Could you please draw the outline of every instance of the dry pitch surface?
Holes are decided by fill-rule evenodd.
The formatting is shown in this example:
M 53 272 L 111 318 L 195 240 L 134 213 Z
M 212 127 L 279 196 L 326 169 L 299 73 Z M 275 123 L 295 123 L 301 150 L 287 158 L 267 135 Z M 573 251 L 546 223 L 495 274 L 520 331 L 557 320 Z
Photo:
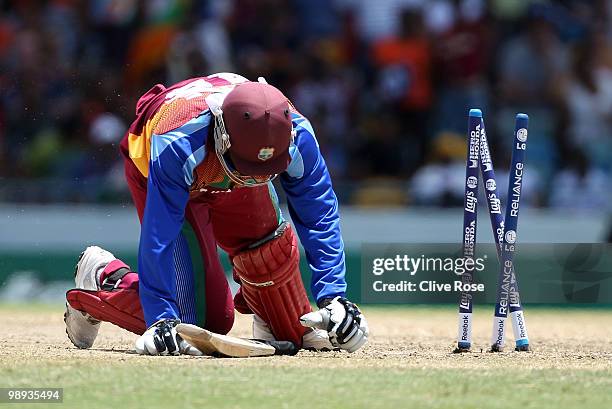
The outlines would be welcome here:
M 141 357 L 131 352 L 136 336 L 109 324 L 103 324 L 98 338 L 92 350 L 76 350 L 65 337 L 61 307 L 40 307 L 0 306 L 0 321 L 3 327 L 0 354 L 0 387 L 63 387 L 65 391 L 63 407 L 164 407 L 267 407 L 298 407 L 387 408 L 391 407 L 434 408 L 612 408 L 612 309 L 530 309 L 525 316 L 535 351 L 528 353 L 509 352 L 494 354 L 485 352 L 491 324 L 491 308 L 481 307 L 475 318 L 475 353 L 452 354 L 456 325 L 456 314 L 453 308 L 406 307 L 398 308 L 364 308 L 372 331 L 371 341 L 365 349 L 352 355 L 340 352 L 324 353 L 301 352 L 297 356 L 242 359 L 175 357 Z M 238 315 L 232 335 L 249 336 L 250 317 Z

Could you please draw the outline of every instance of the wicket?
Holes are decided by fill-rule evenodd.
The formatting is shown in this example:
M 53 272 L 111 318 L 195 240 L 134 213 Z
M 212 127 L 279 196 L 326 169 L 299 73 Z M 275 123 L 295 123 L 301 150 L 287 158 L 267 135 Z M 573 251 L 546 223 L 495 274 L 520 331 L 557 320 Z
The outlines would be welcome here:
M 525 319 L 520 301 L 517 278 L 515 273 L 513 259 L 515 251 L 517 226 L 527 137 L 528 117 L 525 113 L 516 115 L 511 171 L 509 178 L 508 201 L 504 219 L 501 214 L 501 207 L 493 165 L 490 154 L 482 112 L 478 109 L 471 109 L 469 113 L 468 130 L 468 148 L 466 168 L 466 180 L 464 210 L 463 241 L 463 258 L 474 258 L 476 231 L 478 180 L 478 169 L 480 168 L 483 180 L 492 229 L 500 263 L 491 346 L 490 352 L 501 352 L 504 346 L 505 324 L 509 311 L 512 318 L 517 351 L 529 351 L 529 344 Z M 472 344 L 472 295 L 462 291 L 459 308 L 459 323 L 457 347 L 454 352 L 468 352 Z M 462 275 L 462 282 L 470 284 L 473 280 L 472 272 L 467 272 Z
M 479 153 L 481 137 L 482 123 L 482 114 L 480 110 L 476 109 L 469 110 L 468 131 L 468 149 L 466 167 L 466 180 L 464 206 L 463 239 L 463 257 L 466 259 L 474 259 L 475 253 L 477 221 L 478 182 L 480 157 Z M 457 352 L 464 351 L 469 351 L 471 347 L 472 331 L 472 295 L 466 291 L 462 291 L 459 306 L 459 325 Z M 463 284 L 471 284 L 473 280 L 473 275 L 471 271 L 467 270 L 461 275 Z

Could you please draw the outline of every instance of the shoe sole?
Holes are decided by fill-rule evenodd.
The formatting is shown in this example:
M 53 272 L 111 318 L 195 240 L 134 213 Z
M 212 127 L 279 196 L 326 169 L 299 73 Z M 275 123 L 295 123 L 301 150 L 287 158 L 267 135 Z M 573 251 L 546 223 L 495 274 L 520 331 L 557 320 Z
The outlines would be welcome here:
M 74 346 L 80 349 L 87 349 L 90 347 L 84 347 L 76 343 L 72 337 L 71 336 L 68 330 L 68 325 L 67 321 L 68 313 L 68 307 L 66 307 L 66 312 L 65 310 L 64 314 L 65 332 L 68 338 Z
M 68 338 L 74 346 L 80 349 L 87 349 L 90 347 L 84 347 L 77 344 L 73 339 L 70 334 L 68 330 L 68 326 L 67 319 L 69 313 L 68 309 L 68 305 L 66 305 L 66 309 L 64 313 L 63 318 L 65 325 L 65 332 Z M 83 258 L 86 250 L 83 250 L 80 254 L 75 266 L 73 275 L 76 279 L 79 263 Z M 89 317 L 90 323 L 95 324 L 102 322 L 93 319 L 93 318 Z M 95 320 L 97 322 L 91 322 Z

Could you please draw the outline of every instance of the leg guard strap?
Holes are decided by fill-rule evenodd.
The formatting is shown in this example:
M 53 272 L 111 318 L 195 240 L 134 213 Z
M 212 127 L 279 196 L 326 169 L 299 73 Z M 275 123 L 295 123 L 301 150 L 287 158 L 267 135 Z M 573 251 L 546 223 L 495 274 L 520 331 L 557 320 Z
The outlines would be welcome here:
M 102 289 L 97 291 L 93 290 L 73 289 L 68 291 L 66 295 L 67 301 L 73 308 L 87 313 L 97 320 L 109 322 L 134 333 L 141 335 L 146 329 L 138 291 L 138 274 L 130 271 L 129 267 L 119 260 L 114 260 L 102 272 L 100 278 Z

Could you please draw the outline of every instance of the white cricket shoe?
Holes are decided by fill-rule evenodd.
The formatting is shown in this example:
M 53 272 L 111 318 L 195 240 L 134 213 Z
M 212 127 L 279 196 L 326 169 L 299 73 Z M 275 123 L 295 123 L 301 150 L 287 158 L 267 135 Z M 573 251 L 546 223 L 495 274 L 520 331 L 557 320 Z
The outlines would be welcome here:
M 99 282 L 100 275 L 103 270 L 109 263 L 115 259 L 113 254 L 97 246 L 89 246 L 82 252 L 75 268 L 75 282 L 76 288 L 87 290 L 99 290 L 100 287 Z M 75 309 L 66 302 L 66 310 L 64 316 L 64 321 L 66 325 L 66 333 L 71 342 L 78 348 L 85 349 L 90 348 L 93 344 L 97 336 L 101 323 L 86 313 Z
M 302 349 L 320 351 L 330 351 L 335 349 L 331 343 L 327 332 L 319 329 L 312 328 L 307 330 L 308 332 L 304 334 L 302 341 Z M 255 314 L 253 316 L 253 338 L 270 341 L 276 340 L 267 323 L 264 322 L 262 318 Z
M 95 319 L 86 313 L 73 308 L 66 302 L 66 310 L 64 316 L 64 321 L 66 325 L 66 333 L 69 339 L 77 348 L 84 349 L 90 348 L 93 344 L 97 336 L 101 323 L 100 321 Z
M 331 344 L 327 331 L 319 329 L 314 328 L 310 328 L 310 331 L 305 333 L 302 340 L 303 344 L 302 346 L 304 349 L 318 351 L 330 351 L 338 349 Z
M 76 288 L 87 290 L 100 290 L 100 276 L 105 267 L 116 258 L 113 254 L 97 246 L 90 246 L 84 250 L 79 259 L 75 268 L 75 280 Z

